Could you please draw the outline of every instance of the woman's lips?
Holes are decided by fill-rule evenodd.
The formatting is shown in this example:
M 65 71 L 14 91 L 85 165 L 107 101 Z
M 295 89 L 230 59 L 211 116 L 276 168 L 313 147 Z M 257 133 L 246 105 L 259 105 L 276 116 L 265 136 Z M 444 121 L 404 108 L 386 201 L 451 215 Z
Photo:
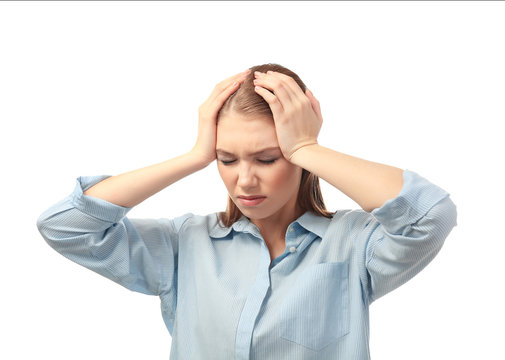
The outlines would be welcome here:
M 246 206 L 254 206 L 259 204 L 267 197 L 263 196 L 239 196 L 238 199 L 240 203 Z

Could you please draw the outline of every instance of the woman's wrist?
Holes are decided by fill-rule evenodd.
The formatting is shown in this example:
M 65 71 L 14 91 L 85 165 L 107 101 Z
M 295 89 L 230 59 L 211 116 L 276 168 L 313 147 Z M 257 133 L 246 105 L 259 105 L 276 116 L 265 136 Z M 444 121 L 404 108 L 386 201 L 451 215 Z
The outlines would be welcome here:
M 403 184 L 403 170 L 395 167 L 366 160 L 332 150 L 317 144 L 304 146 L 295 152 L 291 158 L 292 163 L 303 168 L 329 183 L 348 196 L 362 207 L 366 211 L 370 211 L 381 206 L 384 202 L 397 196 L 401 189 Z
M 318 149 L 318 148 L 322 147 L 317 143 L 312 144 L 306 145 L 296 150 L 291 156 L 289 160 L 292 163 L 305 169 L 313 154 L 317 153 Z
M 207 154 L 203 153 L 194 147 L 193 149 L 192 149 L 184 155 L 198 170 L 200 170 L 206 167 L 215 160 L 215 155 L 214 153 L 212 157 Z

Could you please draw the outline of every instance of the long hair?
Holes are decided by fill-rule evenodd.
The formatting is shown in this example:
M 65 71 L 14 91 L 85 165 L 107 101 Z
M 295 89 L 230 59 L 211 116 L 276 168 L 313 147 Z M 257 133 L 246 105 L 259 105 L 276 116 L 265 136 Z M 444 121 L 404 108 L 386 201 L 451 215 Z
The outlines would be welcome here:
M 255 92 L 253 83 L 255 70 L 265 73 L 269 70 L 285 74 L 293 78 L 305 94 L 306 86 L 296 73 L 278 64 L 270 63 L 251 67 L 251 72 L 237 90 L 227 99 L 218 113 L 217 119 L 218 123 L 220 116 L 230 111 L 245 115 L 263 116 L 267 116 L 271 117 L 273 122 L 273 114 L 268 103 L 259 95 Z M 322 196 L 318 177 L 307 170 L 303 169 L 297 199 L 298 204 L 303 211 L 310 211 L 318 215 L 330 218 L 333 216 L 331 212 L 327 211 Z M 229 227 L 241 217 L 242 213 L 229 196 L 226 211 L 219 213 L 219 219 L 225 227 Z

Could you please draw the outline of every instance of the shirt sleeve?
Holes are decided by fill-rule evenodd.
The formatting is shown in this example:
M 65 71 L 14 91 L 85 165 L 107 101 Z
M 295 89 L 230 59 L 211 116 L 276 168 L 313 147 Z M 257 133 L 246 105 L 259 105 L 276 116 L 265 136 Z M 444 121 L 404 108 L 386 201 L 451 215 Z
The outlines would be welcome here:
M 456 223 L 457 214 L 455 206 L 447 192 L 412 171 L 406 170 L 403 173 L 403 186 L 398 196 L 371 212 L 373 219 L 367 226 L 364 232 L 363 266 L 361 273 L 362 281 L 370 303 L 408 281 L 419 272 L 434 258 L 441 248 L 446 238 Z
M 151 295 L 172 293 L 175 304 L 178 245 L 178 232 L 184 220 L 183 216 L 172 220 L 166 219 L 129 219 L 125 216 L 131 208 L 121 207 L 101 199 L 83 195 L 85 190 L 108 176 L 78 177 L 76 187 L 72 194 L 42 213 L 37 222 L 39 231 L 50 246 L 67 258 L 106 277 L 131 290 Z

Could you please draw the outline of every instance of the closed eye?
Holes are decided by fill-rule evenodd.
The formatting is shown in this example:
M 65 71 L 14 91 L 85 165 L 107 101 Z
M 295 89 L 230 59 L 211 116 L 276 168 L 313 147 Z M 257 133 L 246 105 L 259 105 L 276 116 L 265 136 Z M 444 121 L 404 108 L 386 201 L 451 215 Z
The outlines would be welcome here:
M 259 160 L 261 163 L 266 164 L 272 164 L 278 159 L 273 159 L 269 160 Z
M 263 160 L 258 159 L 259 162 L 266 165 L 272 164 L 278 159 L 273 159 Z M 230 165 L 235 162 L 236 162 L 236 158 L 235 160 L 218 160 L 224 165 Z

